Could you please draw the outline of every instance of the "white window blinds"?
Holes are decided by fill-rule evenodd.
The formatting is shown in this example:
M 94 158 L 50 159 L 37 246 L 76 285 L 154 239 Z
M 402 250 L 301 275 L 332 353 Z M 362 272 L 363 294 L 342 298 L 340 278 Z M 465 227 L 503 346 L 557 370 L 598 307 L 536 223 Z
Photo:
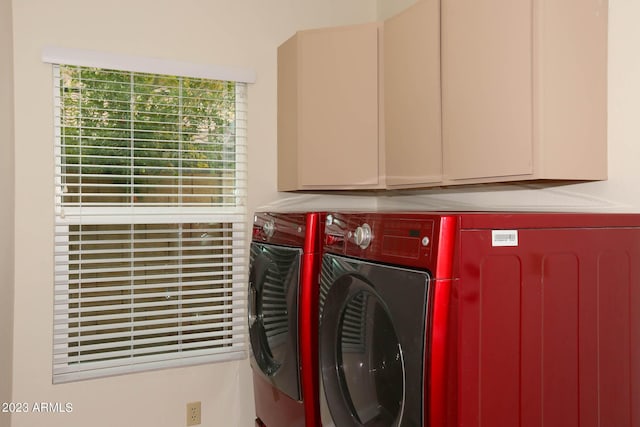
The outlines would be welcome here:
M 54 383 L 127 372 L 245 357 L 245 313 L 246 121 L 246 90 L 245 83 L 54 64 L 56 198 L 55 203 L 55 238 Z

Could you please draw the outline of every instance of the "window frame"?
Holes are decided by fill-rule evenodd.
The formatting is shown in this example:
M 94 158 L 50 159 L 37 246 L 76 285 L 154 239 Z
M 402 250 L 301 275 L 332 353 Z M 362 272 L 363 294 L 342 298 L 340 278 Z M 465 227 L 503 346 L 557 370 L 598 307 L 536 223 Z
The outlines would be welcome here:
M 227 81 L 231 75 L 235 83 L 249 83 L 256 79 L 251 70 L 235 70 L 225 67 L 203 67 L 169 61 L 138 58 L 132 62 L 132 57 L 93 53 L 87 57 L 86 51 L 63 49 L 44 49 L 43 60 L 53 65 L 54 93 L 54 153 L 55 175 L 54 226 L 55 246 L 69 246 L 69 226 L 74 225 L 154 224 L 227 223 L 232 225 L 232 242 L 231 257 L 233 265 L 230 271 L 233 302 L 240 301 L 240 308 L 235 308 L 231 318 L 246 320 L 246 269 L 248 261 L 248 251 L 246 242 L 247 228 L 246 224 L 247 178 L 246 126 L 236 126 L 236 139 L 243 142 L 235 145 L 237 179 L 244 180 L 244 186 L 237 187 L 235 207 L 188 206 L 147 207 L 141 206 L 103 207 L 65 207 L 59 190 L 62 186 L 61 161 L 57 160 L 61 157 L 60 113 L 61 109 L 59 93 L 56 84 L 58 65 L 73 65 L 112 69 L 113 65 L 118 65 L 118 71 L 149 73 L 149 67 L 160 70 L 171 70 L 174 76 L 206 78 L 223 75 Z M 65 297 L 54 291 L 54 315 L 53 382 L 58 383 L 166 368 L 242 359 L 247 357 L 247 327 L 244 321 L 232 328 L 232 335 L 241 337 L 239 345 L 233 345 L 233 350 L 224 352 L 173 352 L 154 357 L 128 358 L 129 363 L 91 362 L 82 367 L 57 364 L 55 351 L 66 344 L 60 342 L 55 328 L 66 318 L 55 307 Z M 247 121 L 247 88 L 245 84 L 236 86 L 236 121 Z M 61 274 L 60 263 L 69 266 L 70 260 L 54 251 L 54 283 Z M 243 103 L 245 108 L 238 108 L 238 103 Z M 152 74 L 167 74 L 164 72 L 152 72 Z

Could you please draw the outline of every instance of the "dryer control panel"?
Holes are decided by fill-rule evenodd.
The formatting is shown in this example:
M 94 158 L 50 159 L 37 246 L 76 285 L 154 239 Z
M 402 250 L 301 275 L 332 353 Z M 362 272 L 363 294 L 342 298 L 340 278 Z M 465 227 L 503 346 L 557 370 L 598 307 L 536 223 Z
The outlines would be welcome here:
M 268 243 L 302 247 L 304 244 L 307 218 L 305 213 L 288 213 L 284 214 L 278 213 L 260 212 L 256 212 L 254 216 L 252 232 L 252 240 L 255 242 L 263 242 Z
M 424 269 L 430 269 L 435 259 L 434 254 L 437 250 L 439 239 L 439 232 L 442 215 L 411 214 L 359 213 L 331 213 L 326 216 L 324 251 L 343 255 L 405 266 L 411 266 Z

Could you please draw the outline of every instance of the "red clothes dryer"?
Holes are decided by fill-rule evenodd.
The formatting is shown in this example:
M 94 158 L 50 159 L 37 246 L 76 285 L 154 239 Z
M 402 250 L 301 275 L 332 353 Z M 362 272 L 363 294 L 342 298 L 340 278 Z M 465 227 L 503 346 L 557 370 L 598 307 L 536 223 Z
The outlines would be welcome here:
M 250 250 L 249 297 L 249 329 L 256 415 L 256 425 L 270 427 L 311 427 L 319 425 L 319 418 L 317 398 L 318 383 L 317 346 L 317 293 L 321 243 L 324 223 L 324 213 L 256 213 L 254 218 L 253 235 Z
M 507 213 L 335 213 L 327 216 L 320 284 L 319 319 L 320 416 L 324 427 L 385 426 L 475 427 L 548 426 L 589 427 L 593 426 L 640 427 L 640 215 L 612 214 Z

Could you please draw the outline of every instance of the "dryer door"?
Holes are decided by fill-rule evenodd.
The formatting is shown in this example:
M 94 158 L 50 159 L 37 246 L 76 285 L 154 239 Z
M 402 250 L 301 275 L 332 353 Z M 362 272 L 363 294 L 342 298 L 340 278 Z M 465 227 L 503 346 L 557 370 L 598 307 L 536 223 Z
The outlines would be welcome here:
M 322 389 L 323 425 L 345 427 L 373 426 L 378 427 L 407 426 L 421 426 L 422 414 L 425 313 L 427 303 L 428 273 L 384 266 L 327 255 L 323 261 L 323 287 L 321 299 L 320 358 Z
M 272 383 L 277 388 L 296 400 L 300 400 L 300 392 L 298 372 L 297 310 L 298 302 L 298 286 L 300 275 L 300 262 L 302 249 L 255 243 L 251 245 L 250 260 L 249 293 L 249 328 L 252 353 L 251 362 L 252 366 Z

